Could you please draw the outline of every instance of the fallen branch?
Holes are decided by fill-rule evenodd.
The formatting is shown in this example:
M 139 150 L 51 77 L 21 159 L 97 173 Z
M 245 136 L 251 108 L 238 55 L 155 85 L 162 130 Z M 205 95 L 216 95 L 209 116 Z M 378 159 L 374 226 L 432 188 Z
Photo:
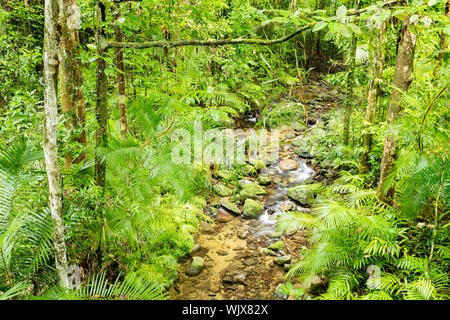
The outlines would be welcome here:
M 293 252 L 289 247 L 287 243 L 287 241 L 284 236 L 281 236 L 281 238 L 285 245 L 285 247 L 289 253 L 290 254 L 296 257 L 300 256 L 299 255 Z

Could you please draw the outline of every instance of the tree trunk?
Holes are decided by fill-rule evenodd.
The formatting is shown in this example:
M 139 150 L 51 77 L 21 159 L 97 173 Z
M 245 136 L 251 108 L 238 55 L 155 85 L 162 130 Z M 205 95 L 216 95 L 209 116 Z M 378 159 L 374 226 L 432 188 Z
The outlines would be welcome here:
M 387 117 L 388 130 L 385 138 L 383 155 L 381 163 L 380 173 L 380 177 L 378 185 L 377 195 L 380 200 L 389 203 L 394 194 L 394 186 L 391 186 L 385 195 L 386 183 L 386 179 L 392 171 L 396 157 L 396 145 L 397 137 L 389 128 L 399 116 L 402 109 L 401 102 L 402 91 L 406 93 L 413 79 L 413 64 L 416 40 L 416 36 L 411 31 L 409 25 L 409 17 L 407 17 L 403 24 L 396 62 L 393 85 L 393 90 L 391 96 Z
M 126 103 L 125 80 L 125 71 L 123 59 L 123 49 L 119 48 L 115 48 L 115 58 L 116 66 L 119 71 L 117 73 L 117 79 L 118 93 L 119 103 L 120 121 L 120 125 L 121 137 L 125 138 L 128 130 L 126 110 Z M 119 22 L 115 21 L 115 42 L 123 42 L 123 32 L 121 28 L 116 24 Z M 120 16 L 118 15 L 115 17 L 117 18 Z
M 357 38 L 354 33 L 352 36 L 352 42 L 350 50 L 349 72 L 347 80 L 347 89 L 345 105 L 344 125 L 343 132 L 343 142 L 345 145 L 349 145 L 350 127 L 351 116 L 352 110 L 352 106 L 354 98 L 353 97 L 354 77 L 355 61 L 357 42 Z M 356 10 L 358 10 L 360 1 L 356 0 Z
M 433 71 L 433 79 L 437 79 L 438 73 L 443 61 L 444 55 L 446 51 L 446 46 L 447 48 L 446 41 L 447 37 L 444 31 L 440 34 L 441 41 L 440 42 L 440 50 L 436 58 L 437 62 L 435 67 Z M 447 18 L 450 18 L 450 1 L 447 1 L 445 5 L 445 14 Z
M 80 134 L 71 138 L 85 146 L 87 145 L 86 133 L 84 128 L 86 120 L 85 111 L 85 102 L 82 90 L 83 84 L 83 79 L 81 67 L 81 62 L 79 58 L 79 35 L 77 22 L 73 20 L 73 24 L 69 23 L 69 16 L 75 14 L 76 0 L 70 0 L 64 7 L 64 11 L 60 12 L 61 28 L 62 33 L 61 38 L 61 46 L 62 50 L 60 60 L 60 91 L 62 110 L 66 116 L 68 129 L 79 129 Z M 66 166 L 70 166 L 72 162 L 72 155 L 68 154 L 66 160 Z M 82 153 L 74 162 L 80 162 L 86 158 L 86 154 Z
M 97 18 L 96 34 L 97 50 L 97 71 L 96 94 L 96 117 L 97 121 L 96 140 L 96 149 L 103 146 L 106 146 L 107 140 L 107 134 L 106 130 L 108 117 L 107 102 L 107 96 L 108 80 L 105 73 L 106 66 L 106 62 L 103 58 L 104 53 L 104 49 L 103 45 L 105 41 L 103 24 L 106 18 L 105 13 L 106 8 L 102 2 L 98 2 L 96 14 Z M 105 178 L 106 166 L 101 160 L 97 153 L 95 159 L 95 176 L 97 184 L 101 187 L 105 188 Z
M 43 145 L 46 169 L 49 187 L 49 204 L 51 216 L 55 231 L 54 234 L 55 262 L 60 284 L 64 287 L 68 287 L 67 262 L 66 247 L 64 237 L 64 224 L 62 214 L 62 204 L 61 181 L 60 170 L 58 162 L 57 135 L 58 116 L 57 105 L 57 86 L 58 64 L 58 52 L 59 36 L 57 30 L 58 8 L 58 4 L 57 0 L 45 0 L 44 9 L 45 20 L 44 35 L 43 61 L 44 65 L 44 81 L 45 85 L 44 94 L 44 126 Z
M 80 44 L 79 33 L 79 29 L 74 27 L 70 29 L 70 34 L 72 45 L 71 60 L 73 85 L 72 86 L 72 109 L 75 110 L 76 116 L 74 127 L 79 129 L 80 135 L 75 137 L 75 140 L 84 146 L 87 146 L 87 139 L 85 127 L 86 119 L 84 94 L 82 90 L 84 82 L 83 77 L 81 60 L 79 57 Z M 83 153 L 74 161 L 77 162 L 83 161 L 87 157 L 86 153 Z M 77 7 L 77 0 L 71 0 L 72 7 Z
M 365 132 L 362 139 L 362 146 L 364 150 L 361 155 L 360 164 L 360 173 L 367 173 L 369 168 L 368 161 L 369 154 L 371 150 L 372 139 L 372 135 L 369 131 L 374 122 L 377 109 L 377 102 L 378 98 L 379 84 L 382 78 L 382 74 L 384 66 L 385 56 L 386 50 L 385 45 L 386 41 L 387 25 L 386 21 L 382 21 L 380 28 L 377 33 L 376 43 L 377 45 L 375 63 L 372 80 L 371 81 L 368 95 L 368 99 L 365 119 L 367 124 L 364 125 Z

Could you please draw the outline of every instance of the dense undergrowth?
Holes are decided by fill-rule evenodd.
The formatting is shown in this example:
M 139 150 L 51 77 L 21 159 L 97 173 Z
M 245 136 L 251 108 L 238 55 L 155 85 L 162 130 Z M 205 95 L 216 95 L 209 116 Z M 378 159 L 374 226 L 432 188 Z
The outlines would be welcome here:
M 42 150 L 43 88 L 42 75 L 43 1 L 30 1 L 29 5 L 14 3 L 14 10 L 1 9 L 0 22 L 0 299 L 23 298 L 87 299 L 94 298 L 162 299 L 179 272 L 179 260 L 188 254 L 194 245 L 193 237 L 205 216 L 206 198 L 211 192 L 211 167 L 177 164 L 169 161 L 174 142 L 168 133 L 180 128 L 192 131 L 194 121 L 201 120 L 204 128 L 232 127 L 236 119 L 250 113 L 258 115 L 258 126 L 272 128 L 305 120 L 303 105 L 311 117 L 325 119 L 326 129 L 306 143 L 316 151 L 315 164 L 332 163 L 323 170 L 324 182 L 304 186 L 318 194 L 312 215 L 290 212 L 281 218 L 279 228 L 287 232 L 298 228 L 311 230 L 312 249 L 301 253 L 302 260 L 287 274 L 308 286 L 315 275 L 326 275 L 328 282 L 319 299 L 448 299 L 449 209 L 448 110 L 445 91 L 449 80 L 448 49 L 440 49 L 440 34 L 448 34 L 448 22 L 442 22 L 443 2 L 433 2 L 428 10 L 417 9 L 423 19 L 415 25 L 419 34 L 414 64 L 414 82 L 402 98 L 402 116 L 393 126 L 400 140 L 398 159 L 387 186 L 396 186 L 392 205 L 379 201 L 375 193 L 387 127 L 385 123 L 394 73 L 400 19 L 391 12 L 384 18 L 393 20 L 388 33 L 386 66 L 381 81 L 376 124 L 366 129 L 364 115 L 375 49 L 373 28 L 334 17 L 340 4 L 350 6 L 347 1 L 304 1 L 301 5 L 294 1 L 201 1 L 201 5 L 193 7 L 182 1 L 175 6 L 154 1 L 120 7 L 125 18 L 122 27 L 128 40 L 145 39 L 162 40 L 161 26 L 165 26 L 176 39 L 281 37 L 306 21 L 319 17 L 326 21 L 289 42 L 268 46 L 185 47 L 167 52 L 159 48 L 125 51 L 128 131 L 124 138 L 120 131 L 119 98 L 114 86 L 118 69 L 112 56 L 106 56 L 109 96 L 108 145 L 96 149 L 96 49 L 94 45 L 95 4 L 88 0 L 78 2 L 81 8 L 80 55 L 84 80 L 83 91 L 86 102 L 86 146 L 79 142 L 81 128 L 68 126 L 69 118 L 61 114 L 58 125 L 58 148 L 62 179 L 63 207 L 68 264 L 81 267 L 81 287 L 77 290 L 65 291 L 57 286 L 53 247 L 53 230 L 48 207 L 48 188 Z M 315 113 L 304 97 L 308 81 L 342 64 L 348 65 L 352 34 L 359 36 L 356 54 L 354 101 L 349 145 L 342 145 L 343 116 L 340 99 L 334 99 L 335 109 L 328 114 Z M 360 174 L 361 135 L 369 129 L 373 134 L 369 173 Z M 331 85 L 347 91 L 349 68 L 322 76 Z M 95 157 L 107 165 L 105 189 L 95 183 Z M 114 19 L 108 16 L 107 34 L 112 36 Z M 435 28 L 428 28 L 425 18 L 434 19 Z M 444 59 L 438 64 L 435 57 L 445 51 Z M 415 0 L 411 10 L 425 4 Z M 313 60 L 315 56 L 325 57 L 327 61 Z M 111 11 L 114 3 L 105 2 Z M 66 166 L 69 154 L 73 162 Z

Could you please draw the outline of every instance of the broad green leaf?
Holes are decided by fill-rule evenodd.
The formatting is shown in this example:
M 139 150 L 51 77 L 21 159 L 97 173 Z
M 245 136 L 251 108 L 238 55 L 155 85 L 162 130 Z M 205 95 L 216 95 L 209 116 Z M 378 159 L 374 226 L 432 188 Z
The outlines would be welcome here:
M 314 32 L 316 32 L 323 29 L 324 28 L 329 24 L 323 21 L 321 21 L 319 22 L 314 26 L 313 31 Z
M 419 15 L 417 14 L 415 14 L 411 16 L 410 19 L 410 24 L 414 24 L 418 22 L 419 18 Z
M 358 35 L 362 33 L 360 28 L 355 24 L 351 23 L 350 22 L 347 26 L 352 30 L 352 32 Z
M 343 5 L 339 7 L 336 12 L 336 16 L 339 21 L 344 22 L 345 20 L 345 19 L 347 12 L 347 8 Z

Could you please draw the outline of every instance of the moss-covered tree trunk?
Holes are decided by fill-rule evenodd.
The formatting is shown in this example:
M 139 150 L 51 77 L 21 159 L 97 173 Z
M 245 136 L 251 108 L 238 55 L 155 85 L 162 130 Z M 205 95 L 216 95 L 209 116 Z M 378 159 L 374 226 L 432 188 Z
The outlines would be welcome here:
M 63 10 L 60 12 L 61 38 L 61 52 L 59 74 L 59 79 L 60 95 L 62 110 L 66 116 L 67 122 L 67 128 L 73 130 L 72 137 L 73 141 L 76 141 L 86 147 L 87 141 L 85 127 L 86 120 L 84 95 L 82 90 L 83 84 L 83 79 L 81 61 L 79 57 L 79 22 L 76 10 L 77 4 L 77 0 L 70 0 L 65 3 Z M 70 166 L 72 162 L 72 155 L 68 154 L 66 160 L 66 166 Z M 80 162 L 86 158 L 86 154 L 82 153 L 78 158 L 73 161 Z
M 416 36 L 411 32 L 410 28 L 409 17 L 406 17 L 403 24 L 396 61 L 396 64 L 393 83 L 393 89 L 390 100 L 390 103 L 387 115 L 387 122 L 388 130 L 385 137 L 383 155 L 380 170 L 380 175 L 377 192 L 378 198 L 383 201 L 389 203 L 394 193 L 394 184 L 388 187 L 387 180 L 393 169 L 396 158 L 396 153 L 397 137 L 391 126 L 400 115 L 402 108 L 401 104 L 402 92 L 406 93 L 413 79 L 413 64 L 416 40 Z
M 62 200 L 60 168 L 58 162 L 57 131 L 58 122 L 57 95 L 58 57 L 59 36 L 57 23 L 58 19 L 58 0 L 45 0 L 44 7 L 44 42 L 43 53 L 44 75 L 44 127 L 43 144 L 45 163 L 49 188 L 49 205 L 54 231 L 53 240 L 55 251 L 55 262 L 60 284 L 65 287 L 68 286 L 67 261 L 66 246 L 64 236 L 64 224 L 62 214 Z M 61 4 L 64 0 L 59 0 Z

